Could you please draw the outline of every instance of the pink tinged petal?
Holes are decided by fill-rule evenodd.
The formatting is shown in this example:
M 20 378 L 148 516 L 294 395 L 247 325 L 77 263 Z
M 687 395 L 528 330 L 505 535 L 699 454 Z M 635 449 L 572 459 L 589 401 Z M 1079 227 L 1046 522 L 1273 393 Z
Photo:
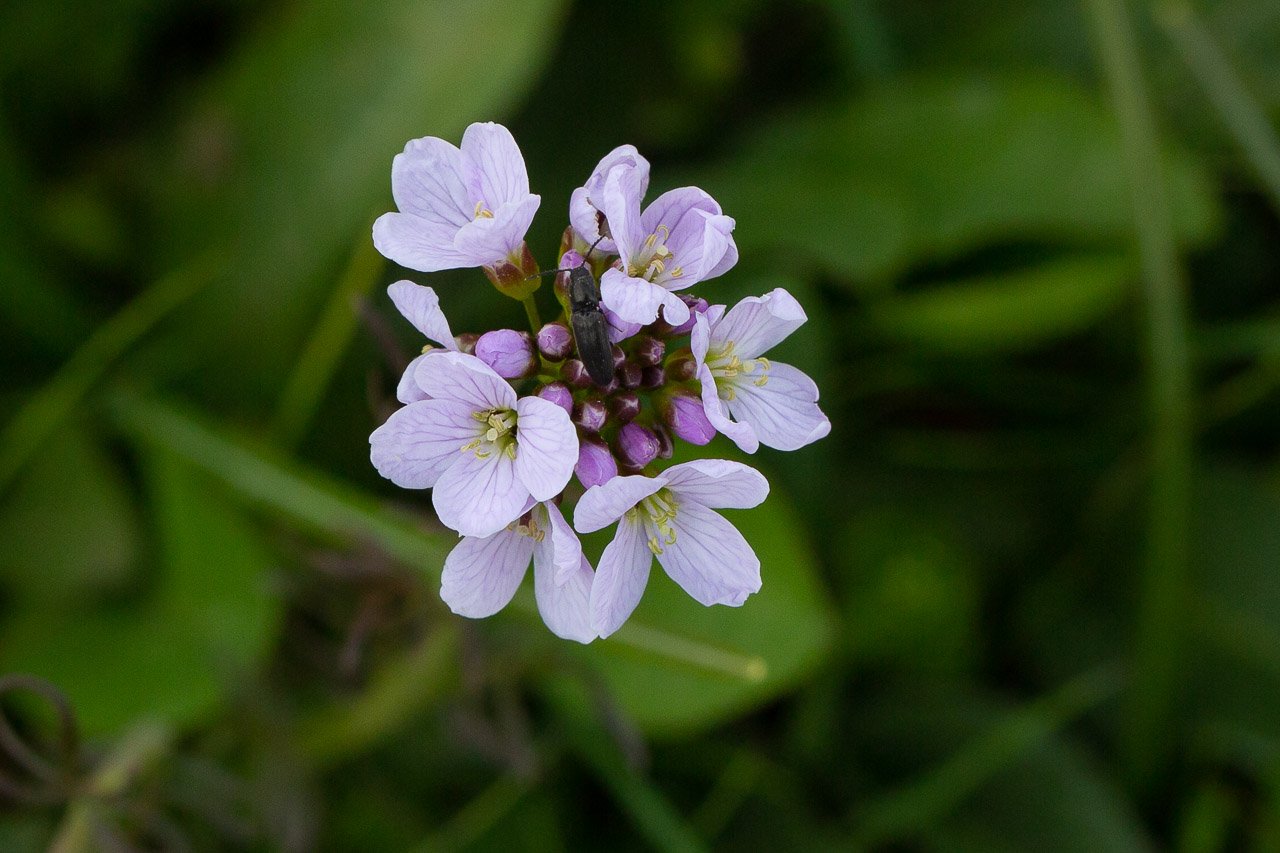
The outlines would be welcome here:
M 604 183 L 602 211 L 607 219 L 610 232 L 619 254 L 625 263 L 640 249 L 645 238 L 641 223 L 640 205 L 645 189 L 635 168 L 625 165 L 618 165 L 609 170 Z
M 557 582 L 554 572 L 542 556 L 543 543 L 539 543 L 534 554 L 534 590 L 538 610 L 549 630 L 558 637 L 586 644 L 598 636 L 591 623 L 590 598 L 595 575 L 585 557 L 579 556 L 578 566 L 561 581 Z
M 743 509 L 758 506 L 768 497 L 769 483 L 760 472 L 742 463 L 730 460 L 704 459 L 680 464 L 665 470 L 662 475 L 668 482 L 668 487 L 682 505 L 688 501 L 712 508 L 730 508 Z
M 420 332 L 430 341 L 449 350 L 457 351 L 457 345 L 446 318 L 440 308 L 438 296 L 432 288 L 418 285 L 408 280 L 401 280 L 390 285 L 387 292 L 393 303 L 402 315 Z
M 679 325 L 689 319 L 689 308 L 680 298 L 663 287 L 640 278 L 629 277 L 620 269 L 608 269 L 601 278 L 602 301 L 622 322 L 629 323 L 647 324 L 656 321 L 659 308 L 663 309 L 664 319 L 672 325 Z
M 546 518 L 544 526 L 549 532 L 540 544 L 550 549 L 549 556 L 554 569 L 554 580 L 557 585 L 565 583 L 578 571 L 583 559 L 583 551 L 578 537 L 557 506 L 552 502 L 545 502 L 539 514 L 545 513 Z
M 633 475 L 616 477 L 603 484 L 591 487 L 578 501 L 574 514 L 574 528 L 582 534 L 601 529 L 619 518 L 628 510 L 666 485 L 665 478 Z
M 474 411 L 513 409 L 516 405 L 517 394 L 512 387 L 479 359 L 473 356 L 454 352 L 432 352 L 426 354 L 418 363 L 414 376 L 416 383 L 428 397 L 454 400 L 469 404 Z
M 394 157 L 392 169 L 392 192 L 397 208 L 402 212 L 436 224 L 448 226 L 453 230 L 472 219 L 474 203 L 464 184 L 462 152 L 456 147 L 440 138 L 426 137 L 408 142 L 403 153 Z
M 638 333 L 643 326 L 639 323 L 630 323 L 623 320 L 606 306 L 602 305 L 602 310 L 605 315 L 608 326 L 607 334 L 611 343 L 618 343 L 631 337 Z
M 626 166 L 636 170 L 638 187 L 637 204 L 647 190 L 650 166 L 632 145 L 622 145 L 607 154 L 597 165 L 585 185 L 573 191 L 570 202 L 570 221 L 579 236 L 590 245 L 600 237 L 599 215 L 603 210 L 603 188 L 608 173 L 616 166 Z M 598 243 L 597 250 L 605 254 L 617 252 L 617 247 L 613 240 L 605 238 Z
M 424 400 L 407 405 L 396 412 L 370 436 L 371 461 L 380 474 L 403 488 L 428 488 L 434 486 L 445 471 L 464 457 L 459 448 L 478 437 L 481 425 L 471 416 L 471 407 L 449 400 Z
M 681 232 L 674 232 L 667 244 L 674 256 L 674 261 L 659 278 L 662 285 L 676 289 L 682 289 L 712 277 L 709 273 L 721 268 L 722 260 L 732 242 L 733 219 L 727 216 L 711 214 L 695 209 L 687 216 Z M 670 272 L 679 267 L 683 271 L 679 278 L 672 277 Z
M 446 526 L 464 536 L 488 537 L 499 531 L 522 515 L 530 494 L 517 478 L 514 463 L 504 452 L 494 452 L 485 458 L 477 457 L 473 452 L 459 453 L 459 459 L 446 469 L 436 482 L 432 495 L 433 504 L 440 521 Z
M 425 355 L 419 355 L 408 364 L 398 383 L 396 393 L 397 399 L 402 403 L 407 404 L 427 399 L 426 395 L 417 384 L 415 377 L 418 366 Z
M 666 192 L 654 199 L 645 209 L 641 218 L 642 228 L 645 234 L 655 233 L 659 226 L 665 226 L 670 233 L 666 242 L 669 249 L 678 234 L 690 228 L 701 229 L 701 217 L 695 217 L 696 210 L 716 216 L 722 212 L 718 203 L 709 195 L 697 187 L 681 187 Z
M 519 199 L 505 203 L 492 211 L 493 217 L 479 217 L 458 229 L 453 240 L 454 247 L 459 255 L 468 259 L 470 266 L 482 266 L 496 263 L 510 257 L 521 245 L 540 204 L 540 195 L 526 195 Z
M 561 492 L 568 483 L 578 458 L 578 440 L 576 430 L 567 414 L 560 406 L 539 397 L 523 397 L 517 402 L 516 449 L 515 468 L 516 476 L 530 495 L 540 501 L 548 500 Z
M 496 209 L 506 203 L 520 200 L 529 194 L 529 183 L 526 166 L 518 146 L 509 130 L 503 126 L 492 122 L 470 124 L 464 134 L 461 145 L 463 171 L 473 199 L 484 201 L 487 208 L 496 213 Z
M 719 322 L 713 323 L 711 331 L 711 346 L 716 347 L 731 341 L 735 344 L 734 353 L 743 359 L 755 358 L 767 352 L 806 322 L 807 316 L 797 300 L 783 288 L 777 288 L 761 297 L 746 297 L 727 312 Z
M 372 232 L 375 247 L 383 256 L 404 267 L 422 272 L 464 268 L 482 265 L 472 261 L 469 255 L 459 251 L 455 246 L 459 226 L 436 223 L 413 215 L 393 212 L 384 214 L 375 221 Z
M 705 363 L 699 370 L 698 377 L 701 384 L 701 396 L 705 413 L 709 421 L 716 430 L 730 438 L 739 448 L 748 453 L 756 453 L 760 442 L 749 424 L 732 421 L 729 417 L 729 410 L 719 396 L 715 380 Z
M 614 538 L 605 549 L 599 562 L 590 595 L 591 627 L 601 638 L 606 637 L 618 630 L 638 605 L 647 584 L 653 556 L 648 547 L 646 528 L 637 518 L 625 517 L 619 523 Z
M 710 315 L 713 310 L 723 306 L 711 306 L 706 312 L 693 314 L 694 325 L 690 333 L 690 348 L 695 360 L 695 364 L 700 371 L 708 351 L 710 339 L 710 331 L 714 321 Z
M 669 576 L 697 601 L 706 606 L 718 604 L 738 606 L 761 588 L 760 562 L 742 534 L 727 520 L 709 508 L 692 501 L 680 504 L 675 517 L 668 522 L 675 532 L 674 544 L 663 542 L 657 559 Z
M 497 613 L 511 601 L 525 574 L 534 553 L 534 542 L 531 537 L 505 529 L 487 538 L 463 537 L 446 558 L 442 574 L 441 597 L 454 613 L 468 618 L 484 618 Z
M 759 441 L 769 447 L 786 451 L 798 449 L 824 437 L 830 432 L 830 422 L 818 405 L 818 388 L 811 378 L 795 367 L 784 363 L 772 362 L 764 386 L 755 385 L 750 375 L 739 376 L 735 385 L 735 398 L 727 404 L 730 412 L 737 421 L 750 425 Z
M 726 232 L 726 244 L 724 252 L 719 261 L 710 269 L 703 272 L 700 280 L 705 281 L 721 276 L 735 266 L 739 257 L 739 253 L 731 234 Z M 728 232 L 732 231 L 735 223 L 730 217 L 721 217 L 722 220 L 728 220 Z M 718 221 L 714 227 L 722 227 L 726 224 Z

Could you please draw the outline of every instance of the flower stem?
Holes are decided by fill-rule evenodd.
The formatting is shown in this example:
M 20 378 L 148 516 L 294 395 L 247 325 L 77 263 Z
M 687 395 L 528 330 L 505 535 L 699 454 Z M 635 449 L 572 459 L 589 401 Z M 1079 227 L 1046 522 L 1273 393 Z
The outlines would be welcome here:
M 541 328 L 542 324 L 536 302 L 532 294 L 522 300 L 530 325 L 532 332 L 536 335 Z

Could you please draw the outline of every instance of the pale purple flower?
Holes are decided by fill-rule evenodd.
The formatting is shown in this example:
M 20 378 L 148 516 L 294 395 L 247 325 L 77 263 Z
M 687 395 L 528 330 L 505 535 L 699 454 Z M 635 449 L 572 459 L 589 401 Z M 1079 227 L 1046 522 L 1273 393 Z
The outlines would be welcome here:
M 580 439 L 579 455 L 575 468 L 575 473 L 583 487 L 587 488 L 607 482 L 618 475 L 617 463 L 609 447 L 598 437 L 584 434 Z
M 420 359 L 413 379 L 426 397 L 397 411 L 370 436 L 372 462 L 381 475 L 406 488 L 433 488 L 432 501 L 441 522 L 464 536 L 489 537 L 525 513 L 528 500 L 547 501 L 561 492 L 567 483 L 578 457 L 578 435 L 564 410 L 553 402 L 534 396 L 518 398 L 513 388 L 477 357 L 451 352 L 433 352 Z
M 392 163 L 392 193 L 399 211 L 382 215 L 373 226 L 375 247 L 385 256 L 403 266 L 423 272 L 494 265 L 508 260 L 520 268 L 524 237 L 540 203 L 540 196 L 530 194 L 527 172 L 520 150 L 506 127 L 490 122 L 470 124 L 463 136 L 461 149 L 436 136 L 411 140 Z
M 441 597 L 454 613 L 471 618 L 482 618 L 495 614 L 511 601 L 533 560 L 535 600 L 542 618 L 552 632 L 562 638 L 588 643 L 597 636 L 591 627 L 589 604 L 594 574 L 582 551 L 578 538 L 553 502 L 530 503 L 520 518 L 487 538 L 464 536 L 446 558 L 442 576 Z
M 553 382 L 544 386 L 537 391 L 535 395 L 554 403 L 560 407 L 568 414 L 572 414 L 574 403 L 572 393 L 563 382 Z
M 616 242 L 608 237 L 601 238 L 600 226 L 604 217 L 603 208 L 604 186 L 608 174 L 614 167 L 622 166 L 634 169 L 641 199 L 648 187 L 650 166 L 647 160 L 639 154 L 635 147 L 629 144 L 617 147 L 601 160 L 584 186 L 574 190 L 570 202 L 570 222 L 581 239 L 590 247 L 599 239 L 597 250 L 603 254 L 612 254 L 617 252 Z
M 451 351 L 458 351 L 458 346 L 440 306 L 438 297 L 432 288 L 419 285 L 407 280 L 401 280 L 389 285 L 387 292 L 394 305 L 409 322 L 431 342 Z M 403 403 L 410 403 L 426 398 L 413 379 L 419 362 L 423 355 L 419 355 L 408 365 L 397 386 L 397 398 Z
M 562 361 L 574 352 L 574 343 L 570 331 L 564 324 L 555 322 L 544 325 L 539 331 L 537 337 L 538 348 L 545 357 L 552 361 Z
M 698 460 L 671 467 L 657 477 L 621 476 L 586 491 L 574 512 L 574 527 L 582 533 L 592 532 L 618 520 L 616 535 L 601 555 L 591 593 L 592 629 L 603 638 L 615 632 L 633 612 L 643 594 L 654 556 L 672 579 L 701 604 L 738 606 L 761 588 L 760 561 L 739 531 L 714 508 L 754 508 L 768 496 L 768 483 L 760 473 L 743 464 L 725 460 Z
M 539 365 L 534 349 L 534 344 L 531 334 L 508 329 L 499 329 L 482 334 L 475 344 L 474 354 L 494 370 L 500 376 L 507 379 L 523 378 L 531 374 Z
M 818 406 L 819 390 L 811 378 L 793 366 L 765 359 L 762 355 L 797 329 L 807 318 L 801 306 L 786 290 L 778 288 L 762 297 L 746 297 L 726 313 L 724 306 L 713 306 L 697 318 L 690 342 L 701 384 L 703 405 L 709 422 L 747 452 L 754 453 L 761 443 L 778 450 L 795 450 L 828 435 L 831 424 Z
M 665 321 L 676 327 L 688 321 L 690 312 L 685 302 L 673 292 L 721 275 L 736 263 L 738 254 L 732 235 L 735 220 L 722 214 L 719 204 L 696 186 L 674 189 L 658 197 L 640 213 L 644 187 L 635 168 L 618 164 L 607 173 L 603 189 L 603 210 L 619 255 L 618 265 L 605 271 L 600 282 L 603 303 L 624 322 L 647 324 L 657 319 L 660 307 Z

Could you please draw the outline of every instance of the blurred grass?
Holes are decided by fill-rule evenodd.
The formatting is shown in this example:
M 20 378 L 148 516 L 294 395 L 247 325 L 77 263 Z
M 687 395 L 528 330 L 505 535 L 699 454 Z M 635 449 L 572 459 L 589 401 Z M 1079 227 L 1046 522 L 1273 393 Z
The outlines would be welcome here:
M 1280 467 L 1280 143 L 1280 9 L 1247 0 L 1058 3 L 1051 0 L 945 0 L 929 3 L 662 0 L 639 11 L 601 2 L 186 3 L 59 1 L 0 5 L 0 321 L 6 345 L 0 420 L 0 667 L 42 675 L 67 696 L 87 737 L 74 783 L 43 806 L 0 795 L 0 850 L 114 844 L 201 849 L 563 849 L 1271 850 L 1280 838 Z M 607 150 L 630 141 L 653 161 L 654 191 L 696 182 L 736 217 L 741 264 L 698 292 L 724 303 L 784 285 L 801 299 L 811 320 L 775 353 L 816 377 L 834 432 L 811 449 L 752 456 L 774 485 L 767 505 L 731 515 L 763 559 L 764 590 L 741 608 L 701 608 L 656 572 L 633 624 L 585 649 L 548 636 L 526 588 L 506 615 L 477 623 L 453 618 L 437 600 L 438 572 L 454 538 L 430 522 L 422 496 L 390 488 L 367 465 L 367 436 L 391 405 L 398 360 L 422 345 L 380 294 L 398 271 L 370 248 L 369 217 L 390 207 L 388 164 L 409 137 L 457 138 L 468 122 L 492 118 L 513 128 L 543 202 L 530 244 L 544 263 L 558 241 L 570 192 Z M 436 288 L 458 332 L 521 320 L 477 273 L 409 275 Z M 1 708 L 38 749 L 52 730 L 39 705 L 5 697 Z M 33 783 L 0 751 L 0 792 Z

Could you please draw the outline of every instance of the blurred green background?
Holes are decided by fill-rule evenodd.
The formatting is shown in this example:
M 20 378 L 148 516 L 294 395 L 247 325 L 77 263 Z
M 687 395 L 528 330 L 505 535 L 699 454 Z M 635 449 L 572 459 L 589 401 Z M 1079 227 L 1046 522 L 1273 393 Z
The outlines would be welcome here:
M 1280 4 L 1255 0 L 1131 3 L 1091 0 L 572 3 L 567 0 L 248 2 L 244 0 L 10 0 L 0 15 L 0 671 L 46 678 L 0 682 L 12 731 L 0 730 L 0 850 L 761 850 L 1195 851 L 1280 850 Z M 432 522 L 425 495 L 395 490 L 368 465 L 367 433 L 387 415 L 398 367 L 422 343 L 391 310 L 382 288 L 404 274 L 372 252 L 369 223 L 390 206 L 390 160 L 412 136 L 459 137 L 477 119 L 511 126 L 543 203 L 529 243 L 547 265 L 566 221 L 569 194 L 611 147 L 630 141 L 652 160 L 655 190 L 696 182 L 737 218 L 741 263 L 699 292 L 721 303 L 783 285 L 802 299 L 811 321 L 776 353 L 816 377 L 834 428 L 829 438 L 798 453 L 756 455 L 775 488 L 764 508 L 732 515 L 763 558 L 764 590 L 739 609 L 701 609 L 658 572 L 630 625 L 587 649 L 556 640 L 539 624 L 528 588 L 508 612 L 479 624 L 452 617 L 438 600 L 439 569 L 451 539 Z M 436 287 L 457 331 L 521 323 L 521 308 L 466 271 L 411 278 Z

